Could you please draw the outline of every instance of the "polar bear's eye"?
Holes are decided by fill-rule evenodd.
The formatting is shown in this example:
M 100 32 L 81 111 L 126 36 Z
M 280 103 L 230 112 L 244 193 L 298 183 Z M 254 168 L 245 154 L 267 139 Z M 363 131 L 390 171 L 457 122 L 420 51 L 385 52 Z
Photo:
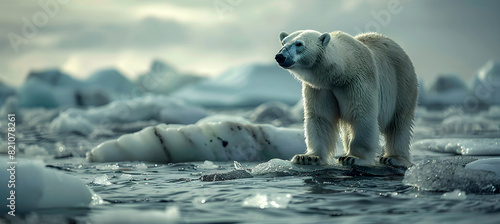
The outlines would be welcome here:
M 304 45 L 300 42 L 297 42 L 295 45 L 298 47 L 300 47 Z

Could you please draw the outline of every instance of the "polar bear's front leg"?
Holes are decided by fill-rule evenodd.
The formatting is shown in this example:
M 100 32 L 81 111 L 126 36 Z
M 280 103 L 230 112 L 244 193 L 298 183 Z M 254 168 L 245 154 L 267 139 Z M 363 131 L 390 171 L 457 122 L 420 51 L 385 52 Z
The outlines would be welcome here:
M 304 125 L 307 150 L 305 154 L 296 155 L 292 158 L 292 162 L 297 164 L 312 165 L 323 165 L 327 164 L 329 159 L 333 158 L 338 134 L 338 124 L 339 116 L 337 100 L 331 91 L 327 90 L 315 89 L 303 83 L 304 109 L 305 122 Z
M 379 131 L 378 127 L 377 118 L 374 114 L 367 114 L 364 116 L 357 116 L 358 119 L 354 121 L 349 125 L 344 125 L 347 127 L 343 127 L 343 131 L 348 133 L 344 133 L 344 135 L 351 136 L 354 138 L 348 140 L 344 139 L 346 141 L 346 155 L 342 156 L 338 159 L 338 162 L 343 165 L 358 165 L 363 166 L 370 165 L 374 165 L 374 159 L 375 155 L 378 151 L 378 141 Z

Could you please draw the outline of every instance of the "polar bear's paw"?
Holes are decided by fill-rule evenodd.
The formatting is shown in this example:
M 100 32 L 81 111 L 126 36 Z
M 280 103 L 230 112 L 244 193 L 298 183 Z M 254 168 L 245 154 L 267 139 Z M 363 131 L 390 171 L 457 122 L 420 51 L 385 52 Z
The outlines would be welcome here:
M 362 166 L 371 165 L 371 163 L 364 159 L 361 159 L 353 156 L 347 155 L 339 157 L 338 162 L 339 164 L 344 165 L 355 165 Z
M 390 166 L 398 168 L 402 168 L 405 169 L 412 166 L 413 164 L 409 161 L 405 159 L 401 159 L 393 157 L 387 157 L 383 156 L 385 157 L 380 157 L 379 163 Z
M 295 164 L 306 165 L 323 165 L 324 163 L 322 159 L 318 156 L 313 155 L 301 154 L 297 154 L 292 158 L 291 162 Z

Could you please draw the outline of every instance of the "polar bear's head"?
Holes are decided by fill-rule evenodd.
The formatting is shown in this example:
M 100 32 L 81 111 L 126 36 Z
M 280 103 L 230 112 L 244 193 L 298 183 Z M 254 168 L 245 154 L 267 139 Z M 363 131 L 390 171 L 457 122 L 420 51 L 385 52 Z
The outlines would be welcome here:
M 288 34 L 285 32 L 281 32 L 279 36 L 282 44 L 280 51 L 276 54 L 275 59 L 279 65 L 285 69 L 293 70 L 296 69 L 306 69 L 312 67 L 316 62 L 318 57 L 328 45 L 331 38 L 330 34 L 326 33 L 320 34 L 322 33 L 312 30 L 301 30 Z

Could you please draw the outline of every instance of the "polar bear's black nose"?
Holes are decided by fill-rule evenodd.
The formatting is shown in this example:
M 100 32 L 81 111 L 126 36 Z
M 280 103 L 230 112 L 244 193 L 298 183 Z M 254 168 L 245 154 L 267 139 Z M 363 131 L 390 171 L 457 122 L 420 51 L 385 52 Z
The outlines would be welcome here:
M 280 64 L 284 62 L 285 62 L 286 58 L 283 54 L 279 53 L 281 54 L 278 54 L 275 56 L 275 60 Z

